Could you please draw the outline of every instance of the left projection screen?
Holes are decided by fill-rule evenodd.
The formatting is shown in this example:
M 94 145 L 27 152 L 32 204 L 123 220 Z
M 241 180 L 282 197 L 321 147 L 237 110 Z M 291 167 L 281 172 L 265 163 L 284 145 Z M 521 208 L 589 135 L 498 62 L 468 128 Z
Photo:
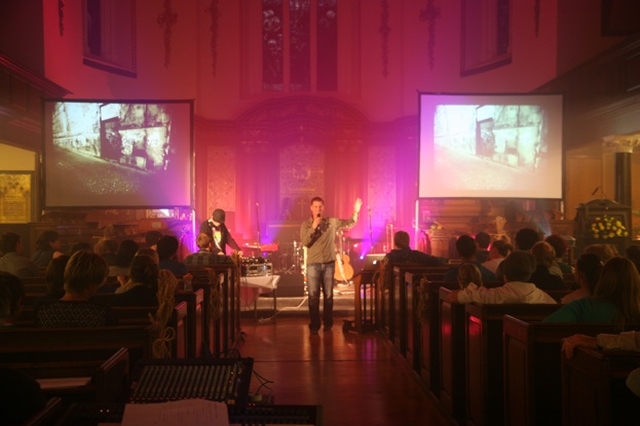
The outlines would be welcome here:
M 106 207 L 156 208 L 191 207 L 193 198 L 192 154 L 193 150 L 193 101 L 166 101 L 60 100 L 43 100 L 43 203 L 46 208 L 69 207 Z

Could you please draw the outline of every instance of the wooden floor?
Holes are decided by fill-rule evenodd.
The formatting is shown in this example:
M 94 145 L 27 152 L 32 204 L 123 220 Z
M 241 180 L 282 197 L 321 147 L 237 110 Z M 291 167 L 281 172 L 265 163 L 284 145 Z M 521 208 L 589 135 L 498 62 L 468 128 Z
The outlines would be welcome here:
M 345 425 L 351 426 L 368 425 L 448 425 L 452 424 L 419 382 L 417 377 L 390 344 L 377 332 L 358 334 L 350 332 L 342 333 L 342 318 L 336 317 L 333 330 L 329 332 L 320 331 L 319 335 L 310 335 L 308 328 L 308 317 L 299 315 L 294 317 L 278 317 L 277 322 L 260 322 L 250 318 L 243 318 L 241 324 L 242 332 L 246 334 L 239 355 L 254 358 L 254 375 L 251 382 L 251 394 L 272 395 L 276 404 L 322 405 L 323 421 L 324 426 Z M 261 382 L 267 382 L 265 386 L 260 387 Z

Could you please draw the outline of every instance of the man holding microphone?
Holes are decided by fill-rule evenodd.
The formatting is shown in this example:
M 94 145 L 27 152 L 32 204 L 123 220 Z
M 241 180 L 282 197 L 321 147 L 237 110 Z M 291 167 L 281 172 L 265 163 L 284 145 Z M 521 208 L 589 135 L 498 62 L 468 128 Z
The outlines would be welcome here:
M 318 196 L 311 199 L 310 207 L 311 217 L 301 224 L 301 243 L 306 249 L 306 274 L 308 290 L 308 303 L 310 318 L 309 327 L 311 334 L 318 334 L 321 324 L 321 319 L 319 310 L 320 290 L 323 294 L 323 309 L 322 322 L 324 326 L 324 331 L 330 331 L 333 325 L 333 288 L 336 256 L 335 243 L 336 231 L 352 228 L 356 223 L 362 204 L 361 198 L 356 199 L 352 216 L 347 219 L 342 219 L 324 216 L 324 200 Z

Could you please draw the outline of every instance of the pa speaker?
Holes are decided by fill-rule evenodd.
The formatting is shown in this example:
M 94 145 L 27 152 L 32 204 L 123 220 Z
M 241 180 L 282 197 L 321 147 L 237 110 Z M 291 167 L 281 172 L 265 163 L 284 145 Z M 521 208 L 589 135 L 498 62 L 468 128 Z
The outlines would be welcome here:
M 302 273 L 294 273 L 290 274 L 282 274 L 278 283 L 277 292 L 277 297 L 304 297 L 304 279 Z

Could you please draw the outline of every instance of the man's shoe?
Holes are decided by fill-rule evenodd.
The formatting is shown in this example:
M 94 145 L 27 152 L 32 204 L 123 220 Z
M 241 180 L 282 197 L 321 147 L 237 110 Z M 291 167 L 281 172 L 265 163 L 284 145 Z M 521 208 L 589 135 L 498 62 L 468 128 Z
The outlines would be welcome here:
M 323 331 L 327 332 L 332 330 L 332 326 L 324 326 Z

